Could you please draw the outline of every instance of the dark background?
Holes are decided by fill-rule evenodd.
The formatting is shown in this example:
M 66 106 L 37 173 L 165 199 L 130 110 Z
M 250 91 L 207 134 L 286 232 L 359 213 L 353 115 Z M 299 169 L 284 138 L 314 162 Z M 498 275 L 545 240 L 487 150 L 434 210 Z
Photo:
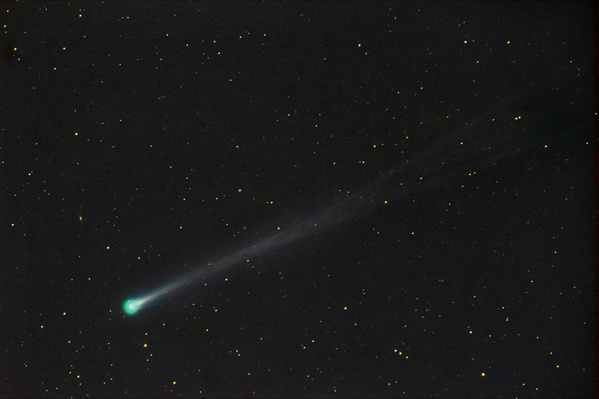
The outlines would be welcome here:
M 287 3 L 8 2 L 2 3 L 1 119 L 2 236 L 0 283 L 0 397 L 196 397 L 200 396 L 319 397 L 592 397 L 594 388 L 595 136 L 594 130 L 595 10 L 592 2 Z M 133 316 L 123 314 L 123 302 L 189 270 L 216 255 L 226 253 L 333 203 L 366 185 L 374 201 L 390 200 L 366 214 L 356 205 L 356 222 L 336 226 L 165 299 Z M 470 147 L 451 146 L 407 174 L 395 176 L 380 187 L 368 183 L 416 156 L 428 152 L 454 132 Z

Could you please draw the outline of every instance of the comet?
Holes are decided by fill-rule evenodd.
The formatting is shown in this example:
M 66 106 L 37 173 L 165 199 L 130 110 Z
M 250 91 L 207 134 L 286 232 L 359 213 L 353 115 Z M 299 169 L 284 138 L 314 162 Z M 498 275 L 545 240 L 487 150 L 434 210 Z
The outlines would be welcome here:
M 515 94 L 502 99 L 475 120 L 465 124 L 449 134 L 425 146 L 410 157 L 400 162 L 393 168 L 373 178 L 355 191 L 322 208 L 314 210 L 286 228 L 277 227 L 269 234 L 259 237 L 235 250 L 229 250 L 192 266 L 191 270 L 140 296 L 125 300 L 123 310 L 126 315 L 133 316 L 145 308 L 198 283 L 247 264 L 250 260 L 268 255 L 297 243 L 309 237 L 359 219 L 390 202 L 404 200 L 423 190 L 431 189 L 484 167 L 493 168 L 510 159 L 522 160 L 521 154 L 529 154 L 534 151 L 545 151 L 548 145 L 558 141 L 565 146 L 572 141 L 572 132 L 581 131 L 594 122 L 586 117 L 584 126 L 573 124 L 567 110 L 562 114 L 554 112 L 549 121 L 545 109 L 559 109 L 554 102 L 562 102 L 559 98 L 553 100 L 547 91 L 531 86 Z

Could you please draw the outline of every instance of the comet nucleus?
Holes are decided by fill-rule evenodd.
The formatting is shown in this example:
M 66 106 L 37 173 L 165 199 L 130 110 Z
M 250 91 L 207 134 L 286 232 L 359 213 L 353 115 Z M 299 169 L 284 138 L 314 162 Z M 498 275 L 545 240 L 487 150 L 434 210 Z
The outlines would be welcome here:
M 124 304 L 124 310 L 126 314 L 132 315 L 136 313 L 139 309 L 140 307 L 140 303 L 138 300 L 132 299 L 131 300 L 127 300 Z

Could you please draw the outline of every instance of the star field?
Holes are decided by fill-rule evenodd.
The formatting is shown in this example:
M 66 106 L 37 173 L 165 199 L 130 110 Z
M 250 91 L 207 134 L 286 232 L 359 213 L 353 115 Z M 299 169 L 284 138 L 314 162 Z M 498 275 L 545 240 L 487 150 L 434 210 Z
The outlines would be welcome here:
M 2 134 L 0 144 L 2 203 L 2 243 L 0 279 L 0 397 L 593 397 L 595 370 L 595 87 L 594 8 L 591 2 L 464 3 L 442 2 L 291 3 L 213 2 L 105 3 L 19 2 L 1 7 Z M 338 203 L 339 215 L 299 239 L 240 261 L 238 265 L 165 296 L 147 308 L 138 309 L 134 299 L 222 254 L 233 254 L 258 239 L 290 231 Z

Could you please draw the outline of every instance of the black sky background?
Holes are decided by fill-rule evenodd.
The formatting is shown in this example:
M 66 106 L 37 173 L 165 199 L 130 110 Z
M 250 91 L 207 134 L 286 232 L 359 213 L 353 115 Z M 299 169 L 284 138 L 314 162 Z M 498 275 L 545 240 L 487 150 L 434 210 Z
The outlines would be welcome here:
M 498 397 L 593 397 L 595 355 L 595 8 L 592 2 L 263 3 L 29 2 L 2 4 L 2 207 L 0 396 L 5 397 Z M 324 209 L 460 131 L 469 151 L 452 147 L 413 170 L 372 187 L 372 211 L 363 215 L 357 205 L 355 223 L 345 223 L 199 284 L 133 316 L 123 314 L 122 303 L 220 254 L 229 252 Z M 456 166 L 463 163 L 473 167 L 466 173 Z

